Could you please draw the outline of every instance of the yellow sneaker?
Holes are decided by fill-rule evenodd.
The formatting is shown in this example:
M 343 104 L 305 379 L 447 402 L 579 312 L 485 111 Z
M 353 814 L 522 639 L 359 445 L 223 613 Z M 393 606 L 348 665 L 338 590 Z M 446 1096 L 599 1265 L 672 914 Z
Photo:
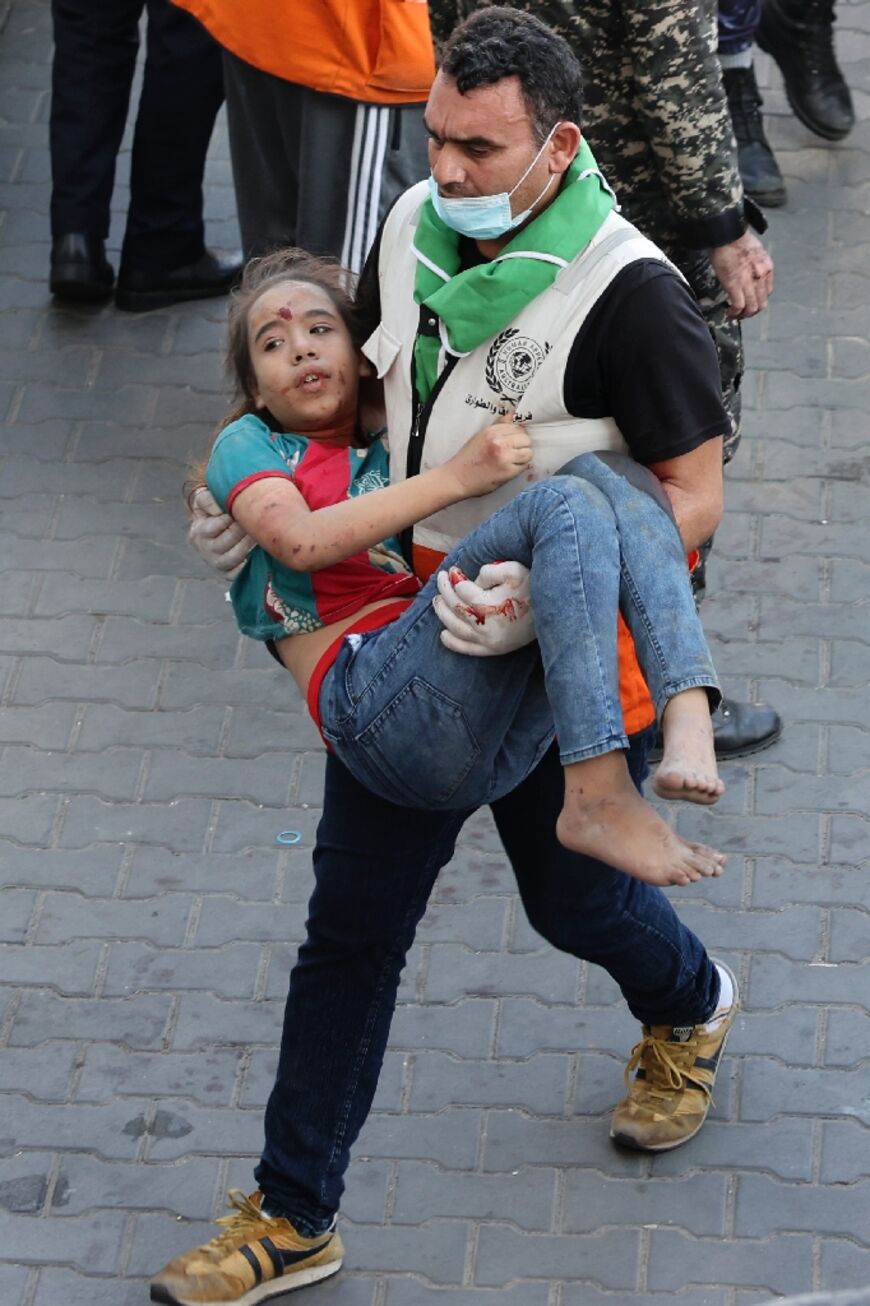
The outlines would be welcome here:
M 717 968 L 727 972 L 734 988 L 729 1008 L 717 1010 L 707 1024 L 691 1027 L 643 1026 L 643 1037 L 633 1050 L 625 1071 L 629 1092 L 613 1112 L 610 1136 L 618 1145 L 636 1150 L 663 1151 L 678 1147 L 695 1136 L 704 1124 L 712 1102 L 712 1090 L 722 1052 L 738 1009 L 738 984 L 730 970 L 720 962 L 716 962 Z M 637 1074 L 632 1082 L 630 1076 L 635 1069 Z
M 151 1281 L 151 1301 L 176 1306 L 209 1306 L 213 1303 L 232 1303 L 236 1306 L 253 1306 L 271 1297 L 315 1282 L 336 1273 L 341 1267 L 344 1251 L 340 1237 L 334 1230 L 309 1238 L 302 1237 L 287 1219 L 269 1217 L 261 1211 L 262 1195 L 259 1191 L 248 1197 L 236 1188 L 227 1194 L 237 1213 L 218 1219 L 218 1223 L 226 1226 L 223 1232 L 208 1243 L 176 1258 Z

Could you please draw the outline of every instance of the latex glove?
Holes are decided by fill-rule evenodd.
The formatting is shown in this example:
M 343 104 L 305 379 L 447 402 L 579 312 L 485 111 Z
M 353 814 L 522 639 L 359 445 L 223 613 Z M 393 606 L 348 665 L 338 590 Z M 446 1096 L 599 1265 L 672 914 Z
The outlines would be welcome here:
M 525 646 L 536 638 L 530 595 L 530 571 L 518 562 L 508 561 L 484 565 L 474 582 L 470 580 L 457 568 L 439 572 L 436 579 L 439 593 L 433 600 L 433 606 L 444 628 L 440 636 L 444 646 L 455 652 L 478 657 L 500 655 Z
M 190 506 L 193 517 L 188 533 L 188 541 L 208 565 L 218 571 L 228 580 L 232 580 L 242 568 L 255 543 L 229 515 L 222 512 L 218 504 L 208 489 L 204 485 L 196 490 L 190 501 Z

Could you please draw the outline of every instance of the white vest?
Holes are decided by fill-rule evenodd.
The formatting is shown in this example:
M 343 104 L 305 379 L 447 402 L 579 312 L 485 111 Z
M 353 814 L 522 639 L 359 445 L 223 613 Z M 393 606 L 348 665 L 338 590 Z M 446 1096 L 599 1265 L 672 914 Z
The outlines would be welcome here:
M 420 471 L 443 464 L 473 435 L 516 406 L 516 415 L 528 428 L 534 448 L 532 470 L 483 497 L 459 502 L 429 517 L 414 528 L 414 544 L 443 553 L 532 481 L 551 475 L 575 455 L 600 449 L 628 452 L 626 444 L 612 417 L 584 419 L 569 415 L 564 403 L 564 378 L 568 357 L 582 323 L 617 273 L 634 261 L 651 258 L 668 263 L 663 253 L 613 210 L 589 243 L 571 263 L 561 267 L 551 287 L 532 300 L 508 326 L 459 359 L 433 405 L 425 435 Z M 392 482 L 404 480 L 413 410 L 411 364 L 420 311 L 413 297 L 417 263 L 414 241 L 419 211 L 428 194 L 425 181 L 404 192 L 391 211 L 383 228 L 379 266 L 381 323 L 362 348 L 384 381 Z M 443 322 L 440 374 L 450 345 Z

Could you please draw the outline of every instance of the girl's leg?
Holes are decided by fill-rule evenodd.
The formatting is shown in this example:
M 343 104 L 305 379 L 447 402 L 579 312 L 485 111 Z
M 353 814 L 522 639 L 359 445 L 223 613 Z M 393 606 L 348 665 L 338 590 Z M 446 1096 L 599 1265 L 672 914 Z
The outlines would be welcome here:
M 532 567 L 532 590 L 546 690 L 564 765 L 594 761 L 586 770 L 586 784 L 573 782 L 579 772 L 571 770 L 560 836 L 568 846 L 654 883 L 683 883 L 722 868 L 714 852 L 685 844 L 641 798 L 630 782 L 622 753 L 627 747 L 619 695 L 616 642 L 620 579 L 619 541 L 612 510 L 596 487 L 572 477 L 559 477 L 540 483 L 519 495 L 469 536 L 445 561 L 471 574 L 495 557 L 512 557 Z M 436 588 L 430 582 L 412 609 L 386 630 L 361 639 L 356 650 L 346 646 L 324 684 L 320 702 L 325 733 L 338 754 L 363 783 L 396 802 L 420 806 L 461 807 L 489 801 L 515 787 L 539 757 L 547 734 L 514 729 L 524 717 L 538 727 L 541 689 L 525 649 L 499 659 L 472 659 L 450 653 L 439 642 L 441 627 L 429 605 Z M 516 747 L 525 732 L 525 751 Z
M 662 798 L 680 798 L 701 803 L 715 803 L 724 789 L 716 765 L 710 709 L 715 703 L 708 691 L 718 692 L 716 675 L 692 594 L 683 548 L 663 487 L 649 471 L 625 456 L 607 452 L 577 457 L 562 470 L 583 478 L 600 490 L 613 510 L 620 547 L 620 608 L 629 626 L 662 723 L 664 742 L 663 758 L 653 784 Z

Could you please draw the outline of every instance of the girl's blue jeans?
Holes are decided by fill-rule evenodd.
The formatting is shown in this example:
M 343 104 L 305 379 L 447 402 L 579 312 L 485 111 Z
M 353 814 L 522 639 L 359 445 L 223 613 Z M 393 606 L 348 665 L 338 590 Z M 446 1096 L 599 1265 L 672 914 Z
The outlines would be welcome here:
M 307 935 L 290 978 L 277 1075 L 265 1116 L 265 1148 L 255 1176 L 271 1208 L 284 1211 L 305 1235 L 327 1229 L 340 1202 L 350 1150 L 368 1114 L 381 1069 L 401 972 L 437 875 L 453 856 L 456 838 L 471 810 L 432 811 L 394 804 L 358 782 L 333 754 L 327 756 L 323 809 L 313 861 L 315 886 L 309 907 Z M 530 923 L 554 948 L 603 967 L 619 986 L 635 1018 L 648 1025 L 693 1025 L 708 1019 L 718 1000 L 718 974 L 698 938 L 679 921 L 667 897 L 658 889 L 595 860 L 569 851 L 556 841 L 555 824 L 562 804 L 563 778 L 558 751 L 552 746 L 517 789 L 492 804 L 492 813 Z M 655 732 L 649 729 L 630 738 L 626 761 L 634 782 L 640 790 Z M 481 986 L 487 983 L 487 954 L 476 956 Z M 619 1094 L 620 1075 L 614 1071 L 614 1098 Z
M 693 599 L 683 546 L 674 523 L 651 494 L 638 488 L 594 453 L 574 459 L 571 475 L 555 476 L 526 489 L 468 536 L 445 560 L 472 576 L 490 559 L 512 558 L 531 568 L 531 594 L 538 641 L 504 656 L 477 658 L 451 652 L 440 641 L 441 625 L 431 603 L 436 587 L 433 579 L 398 620 L 378 630 L 347 639 L 320 692 L 321 727 L 328 744 L 359 781 L 392 802 L 435 810 L 477 807 L 509 794 L 534 768 L 556 735 L 563 765 L 628 748 L 621 709 L 617 647 L 617 614 L 623 611 L 659 716 L 671 697 L 693 687 L 716 691 L 717 679 Z

